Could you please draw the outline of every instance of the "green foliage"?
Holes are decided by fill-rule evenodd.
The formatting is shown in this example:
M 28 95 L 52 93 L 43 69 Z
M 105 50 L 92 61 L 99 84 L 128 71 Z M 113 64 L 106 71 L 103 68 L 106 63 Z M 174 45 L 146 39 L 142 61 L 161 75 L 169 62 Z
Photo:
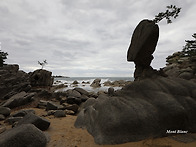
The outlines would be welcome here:
M 189 57 L 196 56 L 196 33 L 195 33 L 191 36 L 195 39 L 193 40 L 185 40 L 186 44 L 183 48 L 182 53 L 183 51 L 183 55 Z
M 171 17 L 176 18 L 177 18 L 179 13 L 181 10 L 181 8 L 179 8 L 174 5 L 171 5 L 166 7 L 167 8 L 165 12 L 161 12 L 157 15 L 155 17 L 153 21 L 156 23 L 157 23 L 163 19 L 166 18 L 168 24 L 171 23 L 172 23 L 171 18 Z
M 42 62 L 38 61 L 38 64 L 42 66 L 42 70 L 43 68 L 46 64 L 48 64 L 46 60 L 45 60 Z
M 2 67 L 3 66 L 5 61 L 3 60 L 7 59 L 8 53 L 6 52 L 4 52 L 0 50 L 0 67 Z

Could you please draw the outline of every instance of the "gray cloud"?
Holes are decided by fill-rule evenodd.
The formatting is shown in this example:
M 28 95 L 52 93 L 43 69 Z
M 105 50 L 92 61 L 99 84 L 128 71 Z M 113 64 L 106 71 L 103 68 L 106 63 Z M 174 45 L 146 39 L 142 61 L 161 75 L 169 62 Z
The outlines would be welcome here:
M 21 69 L 28 72 L 40 68 L 37 62 L 46 59 L 49 63 L 45 68 L 58 75 L 77 76 L 130 76 L 134 70 L 134 64 L 126 62 L 126 55 L 127 49 L 130 43 L 130 39 L 134 29 L 141 20 L 146 18 L 151 19 L 161 11 L 165 11 L 165 6 L 172 4 L 182 7 L 182 10 L 179 16 L 172 24 L 168 25 L 163 21 L 159 23 L 160 31 L 160 37 L 156 52 L 154 54 L 153 67 L 158 68 L 165 66 L 165 58 L 170 54 L 176 51 L 181 50 L 185 39 L 191 39 L 191 36 L 195 31 L 196 20 L 194 19 L 196 6 L 191 0 L 182 1 L 176 0 L 163 0 L 159 1 L 155 0 L 142 0 L 138 1 L 132 0 L 90 0 L 76 0 L 72 1 L 64 0 L 42 0 L 38 1 L 18 0 L 4 0 L 0 2 L 0 39 L 2 50 L 9 53 L 7 63 L 18 63 Z

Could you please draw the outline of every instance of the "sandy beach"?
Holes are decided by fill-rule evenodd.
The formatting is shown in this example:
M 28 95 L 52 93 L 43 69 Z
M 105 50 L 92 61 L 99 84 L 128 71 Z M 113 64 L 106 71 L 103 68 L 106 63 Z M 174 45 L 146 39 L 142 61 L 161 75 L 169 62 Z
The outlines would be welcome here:
M 56 118 L 53 116 L 46 116 L 45 118 L 49 120 L 51 123 L 49 128 L 45 133 L 49 136 L 50 140 L 47 145 L 47 147 L 195 147 L 196 145 L 196 141 L 189 143 L 184 143 L 177 141 L 176 141 L 170 137 L 159 138 L 153 139 L 148 139 L 136 142 L 132 142 L 123 144 L 115 145 L 98 145 L 94 143 L 94 139 L 93 138 L 87 131 L 87 130 L 82 129 L 78 129 L 74 127 L 74 123 L 77 117 L 77 116 L 66 115 L 68 116 L 60 118 Z M 46 114 L 46 110 L 36 108 L 31 108 L 33 109 L 35 110 L 37 115 L 42 116 Z M 196 136 L 196 134 L 188 134 L 191 136 Z M 189 139 L 186 137 L 184 137 L 185 140 Z M 11 127 L 7 125 L 8 129 L 9 128 Z M 181 138 L 183 138 L 183 135 L 181 135 Z M 28 109 L 32 109 L 30 108 L 28 108 Z

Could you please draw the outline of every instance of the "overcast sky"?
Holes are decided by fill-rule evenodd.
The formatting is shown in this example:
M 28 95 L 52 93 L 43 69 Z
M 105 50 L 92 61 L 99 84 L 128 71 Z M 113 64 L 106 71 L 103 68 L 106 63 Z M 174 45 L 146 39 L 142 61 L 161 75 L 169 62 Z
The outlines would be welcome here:
M 126 61 L 126 56 L 127 50 L 130 44 L 130 40 L 133 32 L 138 23 L 143 19 L 153 19 L 155 15 L 164 10 L 165 12 L 166 6 L 173 4 L 182 8 L 178 18 L 172 21 L 174 22 L 168 25 L 165 20 L 161 21 L 159 25 L 160 34 L 158 44 L 154 56 L 155 57 L 152 64 L 153 68 L 158 69 L 165 66 L 165 58 L 174 52 L 182 50 L 183 45 L 185 45 L 185 40 L 192 39 L 191 35 L 196 32 L 196 4 L 195 0 L 0 0 L 0 35 L 1 49 L 9 54 L 6 63 L 15 63 L 20 65 L 20 69 L 26 72 L 33 71 L 42 67 L 36 62 L 45 60 L 49 63 L 44 68 L 53 72 L 53 75 L 63 75 L 72 77 L 77 76 L 132 76 L 134 69 L 134 63 Z

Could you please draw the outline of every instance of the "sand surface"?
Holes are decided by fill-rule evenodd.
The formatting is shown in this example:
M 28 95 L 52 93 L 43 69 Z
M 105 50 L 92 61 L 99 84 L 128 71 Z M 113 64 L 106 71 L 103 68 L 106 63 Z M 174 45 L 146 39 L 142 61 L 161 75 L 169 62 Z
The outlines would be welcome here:
M 66 117 L 60 118 L 56 118 L 53 116 L 48 116 L 44 118 L 48 119 L 51 123 L 51 124 L 49 128 L 45 133 L 49 136 L 50 140 L 48 144 L 47 143 L 47 147 L 196 147 L 196 139 L 193 142 L 192 137 L 196 137 L 196 134 L 193 134 L 181 135 L 176 139 L 184 140 L 188 140 L 189 143 L 183 143 L 175 140 L 170 137 L 159 138 L 153 139 L 148 139 L 137 142 L 132 142 L 123 144 L 115 145 L 98 145 L 94 143 L 94 139 L 93 138 L 87 131 L 82 129 L 78 129 L 74 127 L 74 123 L 76 119 L 76 116 L 67 115 Z M 46 112 L 46 111 L 42 109 L 33 108 L 36 112 L 37 115 L 41 116 L 47 113 Z M 7 129 L 11 127 L 7 125 Z M 1 123 L 3 123 L 2 120 Z

